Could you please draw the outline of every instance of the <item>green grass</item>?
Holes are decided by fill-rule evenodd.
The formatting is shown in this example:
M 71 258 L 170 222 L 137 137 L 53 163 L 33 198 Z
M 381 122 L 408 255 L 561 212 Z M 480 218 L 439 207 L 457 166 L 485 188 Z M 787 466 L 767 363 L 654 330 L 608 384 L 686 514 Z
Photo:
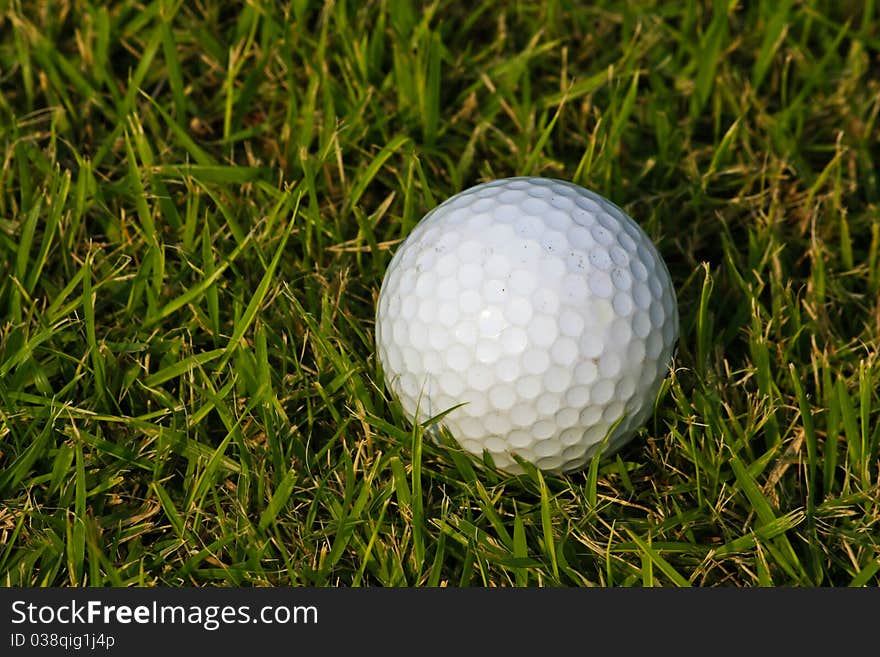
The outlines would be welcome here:
M 874 1 L 493 3 L 327 2 L 184 3 L 179 1 L 30 3 L 0 2 L 0 583 L 7 585 L 722 585 L 880 585 L 880 135 L 880 9 Z M 448 446 L 423 441 L 384 390 L 373 346 L 373 314 L 381 277 L 395 247 L 429 208 L 482 179 L 525 174 L 562 177 L 588 186 L 620 203 L 657 240 L 678 290 L 683 328 L 673 372 L 644 431 L 621 452 L 577 474 L 510 477 Z

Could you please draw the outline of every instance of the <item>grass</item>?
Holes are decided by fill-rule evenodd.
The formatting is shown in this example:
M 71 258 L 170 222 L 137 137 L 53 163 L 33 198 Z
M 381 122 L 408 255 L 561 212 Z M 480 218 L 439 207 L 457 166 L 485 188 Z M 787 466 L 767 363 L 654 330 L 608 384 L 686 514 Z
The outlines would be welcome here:
M 875 1 L 500 3 L 325 2 L 186 3 L 172 0 L 36 3 L 0 2 L 0 582 L 7 585 L 877 586 L 880 582 L 880 158 L 880 18 Z M 678 291 L 683 328 L 673 372 L 644 431 L 619 454 L 571 476 L 507 476 L 449 446 L 424 441 L 385 392 L 373 345 L 374 303 L 389 255 L 425 212 L 446 197 L 484 179 L 527 174 L 561 177 L 589 186 L 624 206 L 659 243 Z

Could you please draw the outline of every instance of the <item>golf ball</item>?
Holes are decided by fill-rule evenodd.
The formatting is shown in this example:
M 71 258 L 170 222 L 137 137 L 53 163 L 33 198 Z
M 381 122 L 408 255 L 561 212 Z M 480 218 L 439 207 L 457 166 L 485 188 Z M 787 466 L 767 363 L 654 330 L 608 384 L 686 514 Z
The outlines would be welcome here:
M 449 410 L 440 421 L 463 448 L 479 456 L 487 450 L 497 467 L 515 473 L 521 471 L 514 454 L 546 471 L 563 472 L 583 467 L 605 442 L 604 454 L 613 452 L 628 441 L 651 414 L 658 390 L 668 371 L 679 326 L 676 296 L 667 267 L 645 231 L 616 205 L 592 191 L 562 180 L 519 176 L 480 184 L 452 197 L 428 213 L 396 251 L 384 277 L 377 304 L 376 327 L 377 349 L 387 385 L 411 421 L 419 423 Z

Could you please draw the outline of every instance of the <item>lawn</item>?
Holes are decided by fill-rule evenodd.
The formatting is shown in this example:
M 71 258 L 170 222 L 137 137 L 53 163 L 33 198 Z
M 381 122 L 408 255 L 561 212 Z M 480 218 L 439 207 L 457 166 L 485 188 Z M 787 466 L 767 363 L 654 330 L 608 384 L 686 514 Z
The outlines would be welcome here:
M 875 2 L 774 1 L 413 3 L 380 1 L 206 3 L 165 0 L 14 2 L 0 3 L 0 581 L 3 585 L 754 586 L 877 586 L 880 582 L 880 71 L 880 12 Z M 647 426 L 621 451 L 576 473 L 508 475 L 411 427 L 385 389 L 374 346 L 374 308 L 385 268 L 397 246 L 429 208 L 474 183 L 515 174 L 571 179 L 612 199 L 644 226 L 669 265 L 679 301 L 682 328 L 673 368 Z

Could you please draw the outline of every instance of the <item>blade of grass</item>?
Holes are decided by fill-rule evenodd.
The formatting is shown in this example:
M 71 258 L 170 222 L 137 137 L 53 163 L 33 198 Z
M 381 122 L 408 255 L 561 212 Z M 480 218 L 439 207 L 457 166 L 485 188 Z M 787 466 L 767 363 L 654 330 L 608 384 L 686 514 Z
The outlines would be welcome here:
M 651 563 L 657 567 L 663 574 L 667 576 L 672 583 L 679 587 L 691 587 L 690 582 L 685 578 L 664 558 L 648 543 L 643 540 L 636 534 L 627 528 L 626 530 L 630 537 L 637 546 L 643 555 L 647 556 Z
M 277 267 L 285 251 L 288 240 L 293 231 L 298 214 L 300 201 L 303 195 L 301 190 L 298 194 L 291 194 L 289 200 L 281 201 L 276 207 L 276 214 L 285 214 L 292 204 L 290 220 L 273 257 L 261 280 L 253 294 L 244 312 L 234 327 L 233 333 L 228 342 L 219 368 L 223 368 L 232 356 L 234 351 L 252 324 L 274 280 Z
M 549 559 L 554 578 L 558 580 L 559 576 L 559 571 L 555 540 L 553 528 L 553 514 L 551 508 L 550 497 L 550 493 L 543 476 L 539 470 L 535 470 L 540 492 L 540 512 L 544 551 Z

